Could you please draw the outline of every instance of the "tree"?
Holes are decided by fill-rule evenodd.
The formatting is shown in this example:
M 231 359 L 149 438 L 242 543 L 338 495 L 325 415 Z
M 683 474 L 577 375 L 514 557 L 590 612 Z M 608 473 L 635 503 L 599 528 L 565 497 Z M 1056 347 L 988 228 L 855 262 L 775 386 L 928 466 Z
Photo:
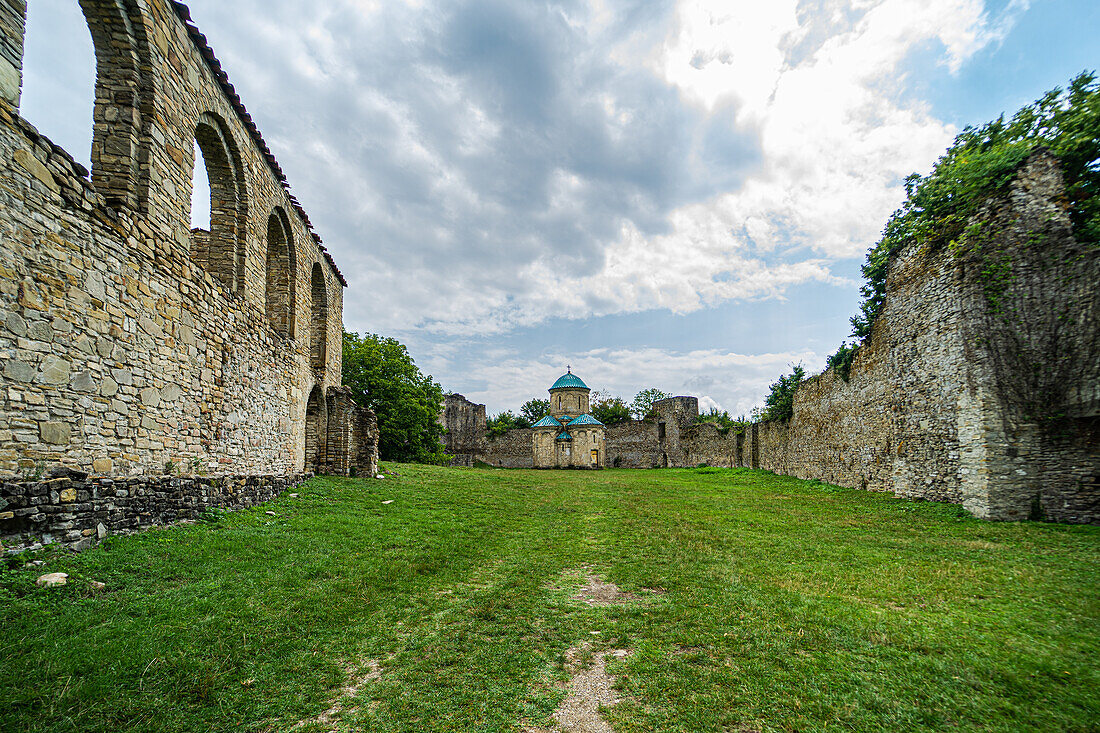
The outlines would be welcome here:
M 648 388 L 637 393 L 630 405 L 630 410 L 637 419 L 643 419 L 654 416 L 653 403 L 658 400 L 665 399 L 673 396 L 656 388 Z
M 770 384 L 770 392 L 765 398 L 765 404 L 763 409 L 754 410 L 753 418 L 758 420 L 776 420 L 785 421 L 790 419 L 793 415 L 793 401 L 795 393 L 805 377 L 805 371 L 801 363 L 793 366 L 791 374 L 782 376 L 774 383 Z
M 525 428 L 538 421 L 549 413 L 550 409 L 550 403 L 548 399 L 544 399 L 532 398 L 523 404 L 520 409 L 521 417 L 529 423 Z
M 739 432 L 743 430 L 745 426 L 750 424 L 743 415 L 737 418 L 732 418 L 726 410 L 720 411 L 713 406 L 708 412 L 701 414 L 698 418 L 699 422 L 712 422 L 718 427 L 718 431 L 723 435 L 733 428 L 737 428 Z
M 521 427 L 530 427 L 530 423 L 523 424 L 519 424 L 521 421 L 526 422 L 523 418 L 517 418 L 511 411 L 507 410 L 489 418 L 486 421 L 488 436 L 495 437 L 502 435 L 509 430 Z
M 591 394 L 590 405 L 591 414 L 607 426 L 620 424 L 631 420 L 631 413 L 630 408 L 621 397 L 613 396 L 609 393 L 599 391 L 595 391 Z
M 345 331 L 343 335 L 343 384 L 351 388 L 356 403 L 375 411 L 378 420 L 380 457 L 386 460 L 409 462 L 438 463 L 444 460 L 443 444 L 439 441 L 444 429 L 438 420 L 443 400 L 443 388 L 429 375 L 422 374 L 404 345 L 394 339 L 368 333 L 361 336 Z

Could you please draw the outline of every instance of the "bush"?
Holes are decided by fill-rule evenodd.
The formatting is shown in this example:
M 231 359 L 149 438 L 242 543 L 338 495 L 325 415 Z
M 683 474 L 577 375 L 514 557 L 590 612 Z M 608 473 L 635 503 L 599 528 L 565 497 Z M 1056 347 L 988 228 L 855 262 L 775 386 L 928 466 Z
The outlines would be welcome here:
M 620 424 L 628 421 L 632 418 L 630 408 L 622 398 L 598 391 L 592 393 L 590 404 L 591 415 L 607 426 Z
M 793 401 L 795 392 L 806 376 L 802 364 L 793 366 L 791 374 L 782 376 L 774 383 L 770 385 L 770 392 L 765 398 L 765 407 L 754 412 L 754 418 L 764 421 L 776 420 L 787 421 L 793 416 Z
M 519 419 L 510 411 L 504 411 L 486 420 L 488 434 L 490 438 L 498 437 L 510 430 L 520 427 L 530 427 L 530 422 L 522 426 L 518 424 Z
M 1037 148 L 1046 147 L 1061 161 L 1066 187 L 1066 198 L 1076 238 L 1083 242 L 1100 242 L 1100 166 L 1096 165 L 1100 155 L 1100 93 L 1093 73 L 1083 73 L 1072 80 L 1067 90 L 1053 89 L 1034 103 L 1019 110 L 1006 124 L 1003 116 L 979 128 L 966 127 L 925 178 L 914 173 L 905 180 L 906 201 L 890 218 L 879 241 L 868 253 L 862 272 L 865 280 L 859 314 L 851 319 L 854 337 L 867 338 L 884 302 L 887 271 L 891 255 L 910 243 L 925 242 L 931 246 L 956 245 L 964 238 L 969 219 L 985 199 L 1007 187 L 1019 167 Z
M 844 341 L 835 353 L 827 358 L 827 367 L 834 369 L 835 373 L 845 382 L 849 381 L 851 366 L 859 346 L 859 342 L 854 342 L 850 344 Z
M 654 402 L 659 400 L 666 399 L 673 396 L 656 388 L 648 388 L 637 393 L 630 405 L 630 410 L 636 419 L 646 419 L 656 417 L 656 412 L 653 406 Z

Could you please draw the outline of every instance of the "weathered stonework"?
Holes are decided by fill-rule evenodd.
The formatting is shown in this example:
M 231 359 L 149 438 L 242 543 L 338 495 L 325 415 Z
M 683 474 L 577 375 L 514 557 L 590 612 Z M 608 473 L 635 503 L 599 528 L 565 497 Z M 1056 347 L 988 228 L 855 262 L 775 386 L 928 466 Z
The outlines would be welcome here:
M 281 170 L 184 5 L 163 0 L 82 0 L 98 59 L 91 174 L 19 116 L 4 76 L 5 63 L 20 72 L 25 8 L 21 2 L 0 4 L 0 315 L 0 474 L 27 475 L 56 464 L 115 477 L 161 473 L 170 465 L 213 474 L 294 476 L 306 472 L 376 471 L 377 430 L 372 416 L 360 414 L 340 388 L 342 288 L 346 283 L 287 186 Z M 191 230 L 189 214 L 196 142 L 202 150 L 211 186 L 211 231 Z M 0 536 L 11 531 L 0 519 Z
M 899 253 L 890 264 L 885 305 L 870 336 L 857 352 L 847 383 L 831 370 L 806 381 L 796 393 L 790 422 L 763 422 L 723 433 L 712 423 L 699 421 L 696 398 L 678 397 L 656 403 L 658 418 L 608 427 L 606 440 L 609 466 L 638 468 L 700 465 L 759 468 L 848 487 L 891 492 L 898 496 L 958 503 L 979 517 L 998 520 L 1042 519 L 1078 523 L 1100 523 L 1100 361 L 1087 359 L 1068 377 L 1071 419 L 1063 432 L 1053 434 L 1023 420 L 998 393 L 978 325 L 981 302 L 966 260 L 949 249 L 915 245 Z M 1096 339 L 1100 321 L 1096 288 L 1100 287 L 1100 259 L 1096 249 L 1074 242 L 1057 161 L 1040 151 L 1028 161 L 1007 193 L 988 202 L 975 219 L 996 236 L 1018 267 L 1028 267 L 1030 246 L 1053 248 L 1084 271 L 1092 291 L 1067 293 L 1061 274 L 1037 270 L 1030 274 L 1046 278 L 1037 296 L 1069 308 L 1078 339 Z M 528 467 L 521 448 L 528 431 L 514 431 L 490 441 L 480 459 L 495 466 Z
M 446 453 L 452 455 L 451 465 L 472 467 L 481 454 L 485 452 L 487 440 L 486 435 L 486 410 L 485 405 L 473 403 L 460 394 L 446 394 L 444 401 L 444 407 L 440 420 L 445 430 L 444 437 Z
M 59 543 L 79 551 L 110 535 L 130 533 L 152 525 L 198 519 L 209 510 L 247 507 L 269 500 L 306 477 L 261 475 L 206 477 L 147 476 L 126 478 L 88 477 L 82 473 L 34 481 L 7 481 L 0 484 L 0 520 L 5 523 L 4 546 L 7 551 L 34 549 L 44 544 Z

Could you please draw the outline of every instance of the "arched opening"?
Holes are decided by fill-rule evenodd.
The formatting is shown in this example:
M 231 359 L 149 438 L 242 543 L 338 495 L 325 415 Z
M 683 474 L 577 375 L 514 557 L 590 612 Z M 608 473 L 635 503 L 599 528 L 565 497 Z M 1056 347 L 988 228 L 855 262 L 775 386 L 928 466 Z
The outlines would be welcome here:
M 315 262 L 312 269 L 311 280 L 311 320 L 310 343 L 310 358 L 311 366 L 315 369 L 324 369 L 327 356 L 327 340 L 328 310 L 327 295 L 324 276 L 320 264 Z
M 19 105 L 20 113 L 53 142 L 68 151 L 75 160 L 90 170 L 96 79 L 96 53 L 86 20 L 78 4 L 70 0 L 49 2 L 40 1 L 28 4 L 23 51 L 23 89 Z
M 149 160 L 148 126 L 152 121 L 154 86 L 148 42 L 138 0 L 79 0 L 94 53 L 89 57 L 84 33 L 76 30 L 75 4 L 68 2 L 31 2 L 29 15 L 21 3 L 5 3 L 0 44 L 0 93 L 12 103 L 20 104 L 20 86 L 25 78 L 28 93 L 22 101 L 22 114 L 40 126 L 53 141 L 71 153 L 77 161 L 90 163 L 92 181 L 109 206 L 136 209 L 147 201 Z M 92 78 L 90 94 L 87 78 Z
M 243 240 L 247 219 L 247 204 L 242 163 L 237 146 L 223 121 L 212 113 L 204 113 L 198 120 L 195 130 L 195 143 L 198 153 L 194 161 L 194 169 L 204 168 L 209 188 L 209 230 L 198 227 L 192 229 L 192 257 L 231 293 L 240 292 L 243 282 Z M 196 188 L 196 176 L 193 174 L 192 202 Z
M 190 220 L 192 231 L 198 230 L 206 232 L 210 232 L 211 210 L 211 194 L 205 159 L 196 140 L 193 144 L 193 151 L 195 158 L 193 170 Z
M 319 473 L 324 463 L 324 459 L 326 428 L 326 415 L 325 402 L 320 388 L 316 385 L 310 393 L 306 410 L 304 471 Z
M 294 338 L 294 291 L 295 255 L 291 229 L 284 210 L 277 206 L 268 218 L 267 236 L 265 304 L 268 321 L 275 332 L 282 337 Z

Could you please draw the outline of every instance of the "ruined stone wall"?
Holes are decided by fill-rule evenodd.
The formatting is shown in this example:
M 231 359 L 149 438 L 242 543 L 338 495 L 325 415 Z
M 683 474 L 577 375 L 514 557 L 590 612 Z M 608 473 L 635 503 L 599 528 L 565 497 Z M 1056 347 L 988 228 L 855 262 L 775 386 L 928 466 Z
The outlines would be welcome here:
M 490 465 L 508 468 L 534 468 L 533 447 L 533 439 L 534 429 L 528 428 L 510 430 L 499 436 L 493 436 L 487 440 L 483 460 Z
M 0 482 L 0 520 L 6 525 L 0 552 L 37 548 L 44 544 L 59 543 L 77 550 L 86 548 L 109 535 L 129 533 L 149 526 L 183 520 L 194 520 L 213 509 L 229 509 L 251 506 L 269 500 L 306 477 L 262 475 L 207 477 L 146 476 L 125 478 L 91 477 L 81 473 L 69 473 L 64 476 L 34 480 Z
M 25 476 L 59 464 L 99 475 L 150 475 L 181 466 L 208 473 L 292 475 L 328 467 L 371 466 L 370 420 L 342 403 L 327 405 L 325 395 L 340 385 L 342 288 L 346 284 L 288 187 L 280 169 L 200 32 L 189 23 L 186 6 L 164 0 L 82 1 L 98 59 L 91 173 L 17 114 L 19 84 L 7 79 L 21 68 L 24 9 L 20 3 L 0 3 L 0 270 L 0 473 Z M 191 231 L 189 213 L 196 143 L 202 148 L 211 182 L 211 231 Z M 318 406 L 311 418 L 319 446 L 306 464 L 307 401 Z
M 473 403 L 460 394 L 447 394 L 444 399 L 444 407 L 440 419 L 445 431 L 444 436 L 445 452 L 453 456 L 450 465 L 473 466 L 486 450 L 486 405 Z
M 891 492 L 899 496 L 957 502 L 979 517 L 1003 520 L 1041 518 L 1070 522 L 1100 522 L 1100 448 L 1097 441 L 1095 404 L 1080 397 L 1078 429 L 1054 438 L 1020 419 L 993 389 L 993 380 L 974 328 L 979 295 L 968 289 L 962 263 L 952 251 L 915 245 L 899 253 L 890 265 L 885 305 L 872 334 L 856 355 L 848 383 L 831 371 L 808 380 L 795 394 L 793 418 L 787 423 L 754 424 L 741 465 L 751 465 L 755 455 L 761 469 L 848 486 Z M 1062 185 L 1056 162 L 1045 154 L 1034 155 L 1006 195 L 989 203 L 985 213 L 1002 221 L 991 229 L 1009 239 L 1002 244 L 1021 261 L 1030 242 L 1077 252 L 1061 197 Z M 1095 377 L 1086 364 L 1073 388 L 1077 395 L 1095 395 Z M 1095 313 L 1075 313 L 1078 323 L 1093 324 L 1076 335 L 1082 338 L 1095 338 Z M 1095 248 L 1085 263 L 1095 274 L 1090 281 L 1100 283 Z M 1095 310 L 1095 299 L 1076 296 L 1071 306 Z M 1057 299 L 1060 280 L 1051 276 L 1045 291 Z

